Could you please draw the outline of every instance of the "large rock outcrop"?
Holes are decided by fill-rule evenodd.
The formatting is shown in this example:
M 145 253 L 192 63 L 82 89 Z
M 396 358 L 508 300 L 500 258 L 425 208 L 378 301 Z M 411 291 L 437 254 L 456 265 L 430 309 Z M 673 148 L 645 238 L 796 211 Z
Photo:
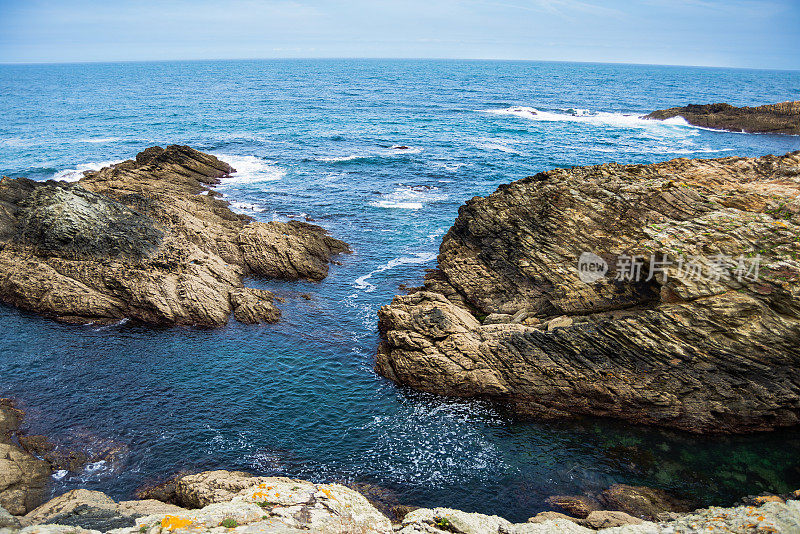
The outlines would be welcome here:
M 487 197 L 468 200 L 441 244 L 437 270 L 426 276 L 426 288 L 396 299 L 378 312 L 382 341 L 378 350 L 376 370 L 385 376 L 418 389 L 446 395 L 489 398 L 506 403 L 520 415 L 542 418 L 561 418 L 587 415 L 616 417 L 636 423 L 666 426 L 697 432 L 741 433 L 800 424 L 800 187 L 800 151 L 778 157 L 701 160 L 678 159 L 653 165 L 605 165 L 552 170 L 503 186 Z
M 751 133 L 763 133 L 800 135 L 800 100 L 780 103 L 764 105 L 755 107 L 735 107 L 726 103 L 721 103 L 700 105 L 692 104 L 682 107 L 677 107 L 655 111 L 645 116 L 645 118 L 663 120 L 679 116 L 684 118 L 689 124 L 708 128 Z
M 33 456 L 17 446 L 13 439 L 18 432 L 23 418 L 23 412 L 16 408 L 12 400 L 2 398 L 0 402 L 0 510 L 4 510 L 13 515 L 23 515 L 40 504 L 49 486 L 51 471 L 49 464 Z
M 326 276 L 332 255 L 350 251 L 346 244 L 329 236 L 322 228 L 302 222 L 257 222 L 231 211 L 211 187 L 235 170 L 216 158 L 184 146 L 151 147 L 130 160 L 90 173 L 74 183 L 2 178 L 0 190 L 0 301 L 69 322 L 105 322 L 128 318 L 150 323 L 222 326 L 233 312 L 237 320 L 249 323 L 276 321 L 280 314 L 267 291 L 244 287 L 242 279 L 248 275 L 291 280 L 299 279 L 320 280 Z

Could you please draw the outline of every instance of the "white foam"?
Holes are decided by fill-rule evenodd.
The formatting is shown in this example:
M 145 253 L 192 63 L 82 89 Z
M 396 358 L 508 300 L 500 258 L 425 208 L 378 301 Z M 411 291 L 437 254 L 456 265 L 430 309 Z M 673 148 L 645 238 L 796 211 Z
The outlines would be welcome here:
M 52 478 L 56 480 L 61 480 L 67 476 L 68 472 L 67 470 L 61 469 L 52 474 Z
M 263 213 L 266 209 L 256 204 L 252 203 L 236 201 L 228 201 L 233 211 L 239 213 L 245 214 L 256 213 Z
M 77 181 L 83 177 L 85 171 L 96 171 L 106 167 L 120 163 L 125 160 L 111 160 L 113 161 L 92 162 L 76 166 L 75 168 L 67 169 L 56 172 L 51 178 L 52 180 L 71 182 Z
M 241 156 L 226 154 L 212 154 L 219 159 L 231 165 L 236 171 L 222 181 L 222 186 L 250 184 L 268 182 L 280 180 L 286 176 L 287 170 L 255 156 Z
M 353 286 L 366 292 L 371 292 L 375 290 L 376 286 L 367 281 L 374 275 L 394 268 L 402 265 L 423 264 L 432 261 L 436 258 L 436 254 L 425 252 L 421 252 L 408 256 L 403 256 L 393 259 L 369 273 L 355 280 Z
M 408 209 L 415 210 L 422 209 L 427 203 L 445 200 L 448 198 L 446 194 L 440 193 L 437 187 L 419 186 L 405 186 L 396 188 L 392 193 L 382 195 L 380 200 L 369 202 L 370 206 L 391 209 Z
M 564 109 L 558 112 L 552 111 L 545 111 L 530 107 L 519 106 L 502 109 L 496 109 L 480 110 L 483 112 L 498 115 L 505 115 L 514 116 L 540 122 L 577 122 L 601 126 L 609 126 L 623 128 L 651 128 L 665 125 L 669 126 L 692 127 L 683 117 L 675 117 L 661 121 L 659 120 L 645 119 L 643 115 L 608 112 L 593 112 L 589 110 L 572 108 Z
M 365 152 L 354 154 L 339 156 L 325 156 L 316 158 L 317 161 L 329 163 L 334 163 L 351 161 L 363 159 L 391 157 L 413 154 L 418 154 L 422 152 L 422 148 L 402 145 L 395 145 L 388 149 L 377 150 L 373 152 Z M 406 148 L 401 148 L 402 146 L 406 146 Z
M 120 141 L 120 138 L 116 137 L 109 137 L 105 138 L 86 138 L 78 139 L 78 142 L 96 144 L 103 144 L 115 142 Z
M 513 148 L 502 142 L 494 141 L 496 142 L 485 142 L 476 144 L 476 147 L 483 149 L 490 150 L 497 150 L 506 153 L 510 153 L 520 155 L 523 153 Z

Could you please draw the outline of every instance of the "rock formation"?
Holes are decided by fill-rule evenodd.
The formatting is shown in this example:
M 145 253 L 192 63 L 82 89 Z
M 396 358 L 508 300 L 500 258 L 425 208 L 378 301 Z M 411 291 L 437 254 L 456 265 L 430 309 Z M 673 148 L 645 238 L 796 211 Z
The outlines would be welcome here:
M 106 322 L 129 318 L 149 323 L 219 326 L 226 323 L 231 313 L 242 323 L 275 322 L 280 314 L 267 291 L 244 287 L 242 277 L 248 275 L 291 280 L 299 279 L 320 280 L 326 277 L 331 256 L 349 251 L 346 244 L 327 235 L 322 228 L 302 222 L 257 222 L 231 211 L 211 187 L 235 169 L 216 158 L 184 146 L 151 147 L 130 160 L 89 173 L 75 183 L 2 178 L 0 190 L 0 301 L 69 322 Z
M 51 472 L 50 466 L 45 462 L 24 451 L 13 442 L 12 437 L 17 433 L 23 417 L 22 411 L 14 407 L 14 403 L 9 399 L 0 399 L 0 521 L 3 521 L 3 510 L 13 515 L 23 515 L 40 504 L 48 488 Z
M 645 118 L 662 120 L 678 116 L 683 117 L 689 124 L 708 128 L 753 133 L 764 133 L 800 135 L 800 101 L 794 101 L 751 107 L 735 107 L 725 103 L 699 105 L 691 104 L 684 107 L 677 107 L 655 111 L 645 116 Z
M 604 165 L 552 170 L 503 186 L 487 197 L 468 200 L 441 244 L 437 270 L 427 275 L 424 289 L 397 298 L 378 312 L 382 341 L 378 350 L 376 370 L 382 375 L 421 390 L 448 395 L 489 398 L 504 403 L 520 415 L 546 419 L 591 415 L 616 417 L 636 423 L 673 427 L 690 431 L 735 433 L 767 430 L 800 423 L 800 162 L 800 151 L 777 157 L 700 160 L 679 159 L 651 165 Z
M 800 500 L 775 498 L 759 505 L 697 510 L 689 514 L 676 514 L 656 522 L 645 521 L 622 512 L 605 510 L 593 511 L 586 518 L 580 519 L 553 512 L 543 512 L 523 523 L 513 524 L 503 518 L 445 508 L 419 509 L 409 512 L 399 523 L 393 524 L 356 491 L 337 484 L 320 484 L 280 477 L 256 477 L 239 472 L 213 471 L 176 479 L 197 506 L 187 509 L 150 500 L 115 502 L 103 493 L 84 490 L 73 490 L 18 518 L 0 514 L 0 532 L 27 534 L 94 534 L 100 532 L 119 534 L 215 533 L 326 534 L 447 534 L 646 534 L 687 534 L 702 531 L 742 532 L 796 532 L 800 527 Z

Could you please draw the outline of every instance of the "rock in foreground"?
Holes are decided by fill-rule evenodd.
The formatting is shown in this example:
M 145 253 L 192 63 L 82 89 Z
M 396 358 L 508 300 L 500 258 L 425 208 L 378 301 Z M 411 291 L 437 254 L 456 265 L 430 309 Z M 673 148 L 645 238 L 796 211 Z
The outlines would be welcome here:
M 543 512 L 523 523 L 513 524 L 503 518 L 445 508 L 417 509 L 407 514 L 400 524 L 394 525 L 359 493 L 339 484 L 320 484 L 280 477 L 256 477 L 239 472 L 213 471 L 179 478 L 183 491 L 200 506 L 188 509 L 153 501 L 126 501 L 117 503 L 98 491 L 74 490 L 52 500 L 21 518 L 5 517 L 10 532 L 17 532 L 22 524 L 21 534 L 84 534 L 102 532 L 118 534 L 216 533 L 329 534 L 446 534 L 618 534 L 685 534 L 709 530 L 740 533 L 761 532 L 796 532 L 800 525 L 800 501 L 777 499 L 757 507 L 711 508 L 673 517 L 660 523 L 644 521 L 622 512 L 594 511 L 584 520 L 553 512 Z
M 677 107 L 655 111 L 649 114 L 644 118 L 663 120 L 680 116 L 692 125 L 715 129 L 753 133 L 791 134 L 800 136 L 800 101 L 764 105 L 756 107 L 735 107 L 725 103 L 698 105 L 693 104 L 683 107 Z
M 18 433 L 23 417 L 22 411 L 16 408 L 12 400 L 3 398 L 0 401 L 0 529 L 3 525 L 3 510 L 14 515 L 23 515 L 40 504 L 49 486 L 51 471 L 48 463 L 33 456 L 16 445 L 12 438 Z
M 521 415 L 548 419 L 587 415 L 616 417 L 636 423 L 673 427 L 690 431 L 740 433 L 800 424 L 800 185 L 800 151 L 779 157 L 677 160 L 651 165 L 606 165 L 553 170 L 503 186 L 486 198 L 475 197 L 460 208 L 458 218 L 441 243 L 437 270 L 427 275 L 425 289 L 396 299 L 378 313 L 383 340 L 377 354 L 377 370 L 386 377 L 422 390 L 447 395 L 488 398 L 504 402 Z
M 2 178 L 0 189 L 0 301 L 69 322 L 106 322 L 129 318 L 149 323 L 221 326 L 233 313 L 238 320 L 250 323 L 276 321 L 280 314 L 269 292 L 243 287 L 243 275 L 293 280 L 298 279 L 320 280 L 326 276 L 332 255 L 350 251 L 346 244 L 329 236 L 322 228 L 305 223 L 258 222 L 233 212 L 210 188 L 235 169 L 214 157 L 186 147 L 172 145 L 166 149 L 151 147 L 130 160 L 90 173 L 74 183 Z

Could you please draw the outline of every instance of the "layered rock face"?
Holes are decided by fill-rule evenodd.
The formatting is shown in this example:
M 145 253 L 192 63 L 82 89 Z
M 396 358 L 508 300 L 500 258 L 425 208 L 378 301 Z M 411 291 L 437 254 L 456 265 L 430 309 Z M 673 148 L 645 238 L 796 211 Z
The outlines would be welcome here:
M 547 419 L 587 415 L 615 417 L 638 423 L 672 427 L 695 432 L 750 432 L 800 424 L 800 238 L 800 151 L 781 157 L 676 160 L 650 165 L 606 165 L 553 170 L 500 187 L 493 195 L 468 201 L 440 245 L 439 268 L 427 276 L 425 288 L 397 298 L 378 312 L 382 338 L 375 369 L 386 377 L 421 390 L 448 395 L 488 398 L 504 402 L 521 415 Z
M 649 114 L 645 118 L 662 120 L 678 116 L 682 117 L 690 124 L 707 128 L 754 133 L 764 133 L 800 135 L 800 101 L 794 101 L 751 107 L 735 107 L 725 103 L 698 105 L 691 104 L 684 107 L 677 107 L 655 111 Z
M 331 256 L 349 251 L 346 244 L 329 236 L 322 228 L 302 222 L 257 222 L 231 211 L 210 187 L 235 170 L 216 158 L 181 145 L 166 148 L 151 147 L 131 160 L 87 174 L 76 183 L 2 178 L 0 189 L 0 301 L 69 322 L 105 322 L 128 318 L 150 323 L 220 326 L 233 314 L 240 322 L 275 322 L 280 315 L 269 292 L 243 287 L 243 275 L 293 280 L 298 279 L 320 280 L 326 277 Z

